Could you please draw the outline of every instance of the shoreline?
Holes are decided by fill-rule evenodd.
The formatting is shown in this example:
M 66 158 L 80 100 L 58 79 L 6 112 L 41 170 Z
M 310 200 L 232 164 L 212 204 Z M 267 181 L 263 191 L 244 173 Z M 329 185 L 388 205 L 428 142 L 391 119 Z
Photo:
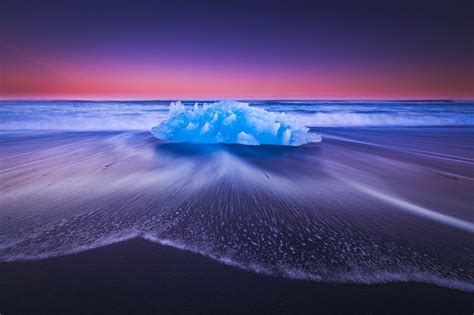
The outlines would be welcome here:
M 473 293 L 416 282 L 394 282 L 368 285 L 362 284 L 333 284 L 283 278 L 259 274 L 223 264 L 198 254 L 155 243 L 139 238 L 129 240 L 75 254 L 35 261 L 9 262 L 0 262 L 0 281 L 6 290 L 0 297 L 0 311 L 7 313 L 32 313 L 45 312 L 89 313 L 114 312 L 121 313 L 138 311 L 143 312 L 211 313 L 248 311 L 257 312 L 279 311 L 284 312 L 314 313 L 383 312 L 389 310 L 393 312 L 414 313 L 421 311 L 428 313 L 462 313 L 471 311 L 473 306 Z
M 4 293 L 0 297 L 0 313 L 157 313 L 220 313 L 225 312 L 288 313 L 471 313 L 473 308 L 471 234 L 452 222 L 470 224 L 472 199 L 472 129 L 445 128 L 351 129 L 319 129 L 327 137 L 323 144 L 310 144 L 299 147 L 223 145 L 200 145 L 185 143 L 164 143 L 143 132 L 75 132 L 47 134 L 15 133 L 1 136 L 0 201 L 0 280 Z M 308 278 L 302 281 L 271 275 Z M 272 275 L 259 274 L 255 271 L 269 271 Z M 14 261 L 19 258 L 43 260 Z

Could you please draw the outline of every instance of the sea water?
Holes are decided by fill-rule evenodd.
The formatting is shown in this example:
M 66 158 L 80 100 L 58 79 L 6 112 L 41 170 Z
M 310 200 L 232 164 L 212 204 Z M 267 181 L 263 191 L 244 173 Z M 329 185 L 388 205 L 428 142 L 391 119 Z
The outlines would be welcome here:
M 256 107 L 258 115 L 266 115 L 263 127 L 275 125 L 275 139 L 282 140 L 280 128 L 303 132 L 303 136 L 320 135 L 323 140 L 295 145 L 270 145 L 251 143 L 196 143 L 195 139 L 171 139 L 151 133 L 152 128 L 183 117 L 182 126 L 199 123 L 198 135 L 208 121 L 190 120 L 186 113 L 223 113 L 217 108 L 205 108 L 203 102 L 184 102 L 170 111 L 170 102 L 4 101 L 0 108 L 0 261 L 34 260 L 75 253 L 137 237 L 201 254 L 212 259 L 247 270 L 278 276 L 328 282 L 375 283 L 389 281 L 419 281 L 470 291 L 474 291 L 474 212 L 474 134 L 472 102 L 307 102 L 261 102 L 243 101 L 246 114 Z M 245 117 L 230 110 L 215 127 L 222 128 L 223 121 L 234 114 L 234 122 Z M 248 134 L 257 131 L 245 124 L 242 131 Z M 280 118 L 283 113 L 289 120 L 281 124 Z

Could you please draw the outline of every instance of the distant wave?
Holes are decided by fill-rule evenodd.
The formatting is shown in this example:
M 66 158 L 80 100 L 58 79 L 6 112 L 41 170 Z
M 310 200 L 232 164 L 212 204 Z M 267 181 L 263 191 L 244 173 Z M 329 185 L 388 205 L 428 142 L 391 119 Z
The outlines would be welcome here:
M 399 114 L 401 113 L 353 113 L 335 112 L 333 113 L 316 113 L 312 115 L 305 115 L 302 119 L 307 126 L 315 127 L 322 126 L 333 127 L 356 126 L 445 126 L 474 125 L 474 116 L 470 116 L 459 114 L 434 114 L 419 112 Z
M 149 103 L 125 102 L 103 101 L 89 102 L 71 101 L 0 101 L 0 130 L 58 130 L 81 131 L 114 130 L 148 130 L 154 126 L 156 122 L 165 119 L 167 115 L 169 102 L 153 102 Z
M 246 103 L 231 101 L 221 101 L 209 104 L 204 103 L 200 108 L 197 102 L 192 110 L 186 110 L 181 102 L 171 103 L 168 119 L 162 122 L 151 130 L 152 134 L 159 139 L 184 142 L 203 143 L 235 143 L 247 145 L 257 145 L 264 144 L 297 146 L 308 143 L 322 141 L 320 136 L 309 132 L 309 129 L 296 119 L 292 119 L 282 114 L 273 113 L 260 108 L 251 107 Z
M 443 102 L 439 101 L 421 102 L 331 101 L 248 101 L 252 115 L 256 113 L 259 119 L 266 124 L 278 118 L 283 125 L 296 126 L 291 131 L 302 130 L 306 127 L 382 126 L 474 126 L 474 102 L 470 101 L 458 102 Z M 168 119 L 169 101 L 151 101 L 147 102 L 125 101 L 0 101 L 0 130 L 79 130 L 83 131 L 102 130 L 138 130 L 147 131 Z M 181 102 L 189 117 L 193 111 L 192 107 L 194 102 Z M 213 109 L 208 107 L 208 111 L 227 110 L 229 108 Z M 267 131 L 272 131 L 272 124 L 265 125 Z M 210 127 L 213 117 L 208 117 Z M 276 135 L 283 141 L 283 135 Z M 265 115 L 261 114 L 261 110 L 265 110 Z M 210 128 L 208 136 L 213 134 Z M 201 106 L 199 113 L 204 113 Z M 224 123 L 219 120 L 213 123 Z M 216 103 L 225 107 L 224 103 Z M 240 109 L 239 113 L 244 114 Z

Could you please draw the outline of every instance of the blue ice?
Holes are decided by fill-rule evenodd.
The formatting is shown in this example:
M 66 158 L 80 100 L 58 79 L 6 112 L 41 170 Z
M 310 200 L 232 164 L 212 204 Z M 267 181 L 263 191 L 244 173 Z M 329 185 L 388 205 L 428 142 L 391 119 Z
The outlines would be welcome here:
M 321 136 L 310 132 L 308 128 L 296 118 L 280 113 L 269 112 L 261 108 L 251 107 L 246 103 L 227 100 L 199 106 L 196 102 L 193 109 L 188 109 L 179 101 L 170 103 L 168 119 L 163 121 L 151 130 L 152 134 L 157 138 L 170 141 L 201 143 L 236 143 L 246 145 L 252 145 L 269 144 L 274 145 L 297 146 L 308 143 L 321 141 Z

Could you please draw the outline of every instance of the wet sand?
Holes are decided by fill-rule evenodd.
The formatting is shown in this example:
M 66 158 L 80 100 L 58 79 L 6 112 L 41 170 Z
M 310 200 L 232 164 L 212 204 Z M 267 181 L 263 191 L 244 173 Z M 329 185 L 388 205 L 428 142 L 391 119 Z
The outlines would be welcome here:
M 316 314 L 355 313 L 452 314 L 470 314 L 474 306 L 472 293 L 412 282 L 371 285 L 349 284 L 323 284 L 310 281 L 293 280 L 268 276 L 245 271 L 216 262 L 199 255 L 138 239 L 127 241 L 73 255 L 30 262 L 0 263 L 0 281 L 3 289 L 0 298 L 0 311 L 4 314 L 33 313 L 220 313 L 295 313 Z
M 8 293 L 0 295 L 0 312 L 99 311 L 219 311 L 348 312 L 374 312 L 453 313 L 472 312 L 474 284 L 474 218 L 472 206 L 474 202 L 474 129 L 461 127 L 413 128 L 318 128 L 324 142 L 297 147 L 224 145 L 199 145 L 163 142 L 144 132 L 1 132 L 0 140 L 0 282 Z

